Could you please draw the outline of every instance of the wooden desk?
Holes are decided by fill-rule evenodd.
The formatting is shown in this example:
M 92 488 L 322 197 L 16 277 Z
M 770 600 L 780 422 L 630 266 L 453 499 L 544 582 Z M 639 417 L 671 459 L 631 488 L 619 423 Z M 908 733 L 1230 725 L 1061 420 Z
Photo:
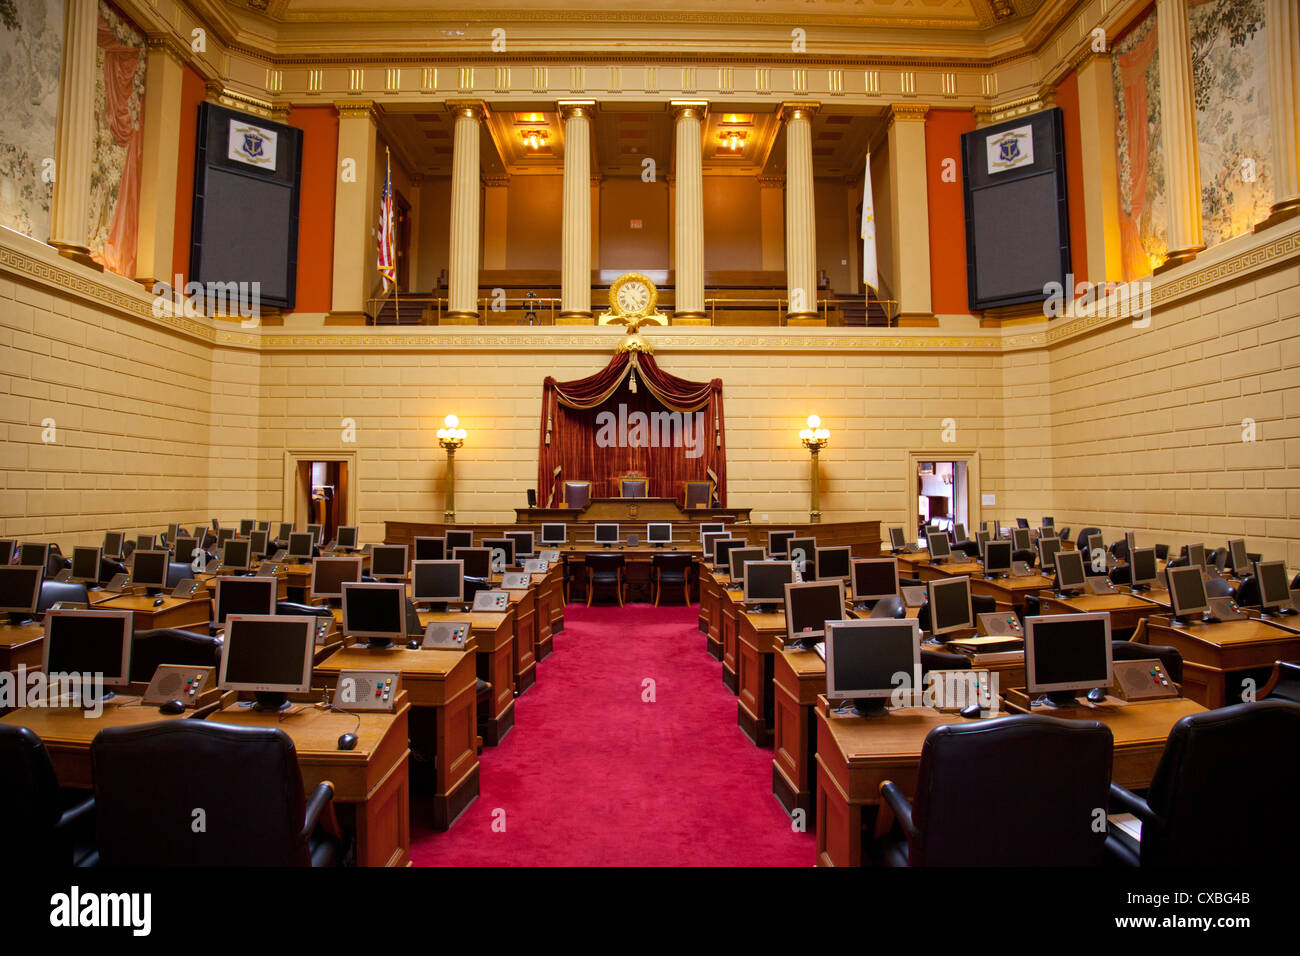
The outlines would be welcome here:
M 903 557 L 910 558 L 906 563 L 911 567 L 911 576 L 925 582 L 932 580 L 966 575 L 971 576 L 982 574 L 983 566 L 977 561 L 958 560 L 944 563 L 931 563 L 927 555 L 919 559 L 916 555 L 904 556 L 900 554 L 900 575 L 904 566 Z
M 21 664 L 29 670 L 40 669 L 42 665 L 43 653 L 44 627 L 42 623 L 35 622 L 18 626 L 7 624 L 0 625 L 0 672 L 14 672 Z
M 165 595 L 160 597 L 163 603 L 155 608 L 154 603 L 158 598 L 141 595 L 118 595 L 109 597 L 92 605 L 97 610 L 129 610 L 133 612 L 133 633 L 158 628 L 171 628 L 200 631 L 206 635 L 212 618 L 212 606 L 210 598 L 205 590 L 188 599 L 178 599 Z
M 1268 621 L 1257 619 L 1175 627 L 1165 618 L 1150 618 L 1148 622 L 1143 643 L 1174 646 L 1183 656 L 1183 694 L 1211 709 L 1240 701 L 1242 690 L 1241 681 L 1247 677 L 1255 679 L 1257 689 L 1268 678 L 1260 674 L 1270 670 L 1276 660 L 1300 660 L 1300 634 Z M 1261 673 L 1251 674 L 1252 669 Z
M 492 698 L 488 710 L 488 716 L 480 728 L 486 744 L 497 746 L 514 724 L 515 666 L 513 615 L 509 612 L 420 612 L 419 617 L 423 625 L 436 621 L 469 621 L 471 638 L 476 656 L 476 668 L 477 676 L 493 685 Z
M 713 571 L 697 561 L 700 596 L 700 615 L 699 619 L 700 629 L 706 636 L 706 652 L 721 662 L 723 656 L 721 634 L 721 588 Z
M 479 794 L 479 764 L 477 757 L 476 674 L 474 651 L 412 650 L 404 646 L 381 648 L 354 646 L 342 648 L 315 666 L 313 683 L 333 688 L 342 670 L 399 669 L 410 706 L 410 742 L 416 754 L 435 763 L 433 804 L 435 828 L 445 831 Z
M 305 791 L 309 794 L 322 781 L 329 780 L 335 785 L 334 803 L 341 825 L 355 829 L 358 866 L 404 866 L 410 863 L 410 822 L 408 723 L 410 707 L 400 696 L 396 713 L 367 713 L 351 716 L 310 706 L 288 716 L 260 712 L 237 704 L 212 713 L 210 721 L 236 726 L 277 728 L 285 732 L 294 742 Z M 355 733 L 359 739 L 353 751 L 338 751 L 337 740 L 344 733 Z
M 783 649 L 773 655 L 773 705 L 774 715 L 772 788 L 774 794 L 789 814 L 801 809 L 809 820 L 815 818 L 816 765 L 813 756 L 816 752 L 817 725 L 813 713 L 818 697 L 826 692 L 826 664 L 816 652 L 793 647 Z
M 522 694 L 536 682 L 538 616 L 536 603 L 537 597 L 536 589 L 531 587 L 526 591 L 510 591 L 509 616 L 512 624 L 515 671 L 515 689 L 517 694 Z
M 774 726 L 774 698 L 773 694 L 774 656 L 783 649 L 786 627 L 784 608 L 775 613 L 759 613 L 748 611 L 740 604 L 738 592 L 732 592 L 736 599 L 732 603 L 735 615 L 737 682 L 737 722 L 742 731 L 758 746 L 765 747 L 771 745 Z
M 1023 610 L 1027 603 L 1027 596 L 1052 587 L 1054 583 L 1051 578 L 1036 573 L 1031 575 L 993 579 L 972 575 L 971 584 L 972 595 L 992 596 L 1000 609 L 1013 609 Z
M 1126 593 L 1092 595 L 1086 594 L 1068 598 L 1059 598 L 1049 591 L 1038 594 L 1043 614 L 1107 612 L 1110 617 L 1112 631 L 1133 631 L 1142 620 L 1161 610 L 1158 605 L 1137 595 Z
M 718 588 L 717 606 L 719 618 L 719 636 L 722 654 L 722 678 L 724 686 L 733 694 L 739 694 L 738 631 L 738 607 L 733 593 L 726 589 L 730 582 L 729 575 L 716 572 L 715 577 Z

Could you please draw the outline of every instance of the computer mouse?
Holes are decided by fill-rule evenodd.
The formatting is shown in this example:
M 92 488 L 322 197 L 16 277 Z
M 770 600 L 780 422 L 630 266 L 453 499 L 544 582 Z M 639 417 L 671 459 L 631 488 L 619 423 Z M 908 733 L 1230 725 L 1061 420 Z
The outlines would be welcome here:
M 421 642 L 417 640 L 410 640 L 406 645 L 408 649 L 412 649 L 417 650 L 421 648 Z
M 339 750 L 349 751 L 355 749 L 358 739 L 357 735 L 350 733 L 345 733 L 338 738 L 337 745 Z
M 164 600 L 160 597 L 153 602 L 153 607 L 160 607 L 164 605 Z
M 979 704 L 975 703 L 963 708 L 960 712 L 960 716 L 969 719 L 976 719 L 981 717 L 981 708 Z
M 1087 695 L 1087 700 L 1092 703 L 1100 703 L 1105 701 L 1106 697 L 1106 690 L 1100 687 L 1096 687 L 1089 691 Z
M 177 715 L 185 712 L 186 708 L 184 701 L 177 699 L 172 699 L 163 703 L 159 708 L 160 713 L 167 715 Z

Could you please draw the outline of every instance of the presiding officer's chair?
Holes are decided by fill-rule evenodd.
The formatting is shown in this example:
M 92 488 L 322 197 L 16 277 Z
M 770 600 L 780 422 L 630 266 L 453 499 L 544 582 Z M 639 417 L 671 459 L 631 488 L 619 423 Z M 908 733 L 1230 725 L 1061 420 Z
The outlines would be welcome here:
M 710 507 L 712 499 L 712 483 L 708 481 L 686 481 L 684 487 L 684 506 L 687 510 L 702 509 Z
M 580 509 L 586 507 L 591 502 L 591 481 L 569 481 L 565 480 L 563 484 L 563 494 L 565 507 L 572 509 Z
M 624 498 L 643 498 L 648 496 L 648 478 L 634 474 L 619 479 L 620 496 Z
M 109 866 L 336 866 L 341 860 L 341 843 L 332 805 L 333 783 L 321 782 L 306 801 L 293 740 L 279 728 L 231 726 L 189 718 L 100 730 L 90 747 L 95 797 L 100 863 Z M 194 810 L 203 809 L 204 829 L 195 833 Z

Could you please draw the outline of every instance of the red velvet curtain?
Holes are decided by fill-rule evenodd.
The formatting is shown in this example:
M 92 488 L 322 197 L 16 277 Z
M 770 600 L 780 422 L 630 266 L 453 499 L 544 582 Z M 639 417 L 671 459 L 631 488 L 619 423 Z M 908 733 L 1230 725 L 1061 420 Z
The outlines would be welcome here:
M 142 46 L 132 47 L 119 42 L 101 10 L 98 26 L 97 43 L 104 56 L 105 116 L 114 144 L 127 150 L 111 225 L 99 261 L 108 271 L 134 278 L 136 268 L 142 159 L 144 103 L 138 102 L 136 117 L 132 117 L 130 106 L 137 76 L 143 68 Z
M 615 355 L 607 367 L 587 378 L 561 383 L 548 376 L 544 383 L 539 449 L 538 504 L 542 507 L 559 507 L 563 480 L 590 480 L 592 497 L 615 497 L 619 495 L 618 479 L 633 472 L 649 477 L 649 496 L 672 497 L 684 504 L 685 481 L 713 481 L 716 502 L 726 505 L 726 456 L 721 379 L 694 383 L 664 372 L 649 353 L 626 352 Z

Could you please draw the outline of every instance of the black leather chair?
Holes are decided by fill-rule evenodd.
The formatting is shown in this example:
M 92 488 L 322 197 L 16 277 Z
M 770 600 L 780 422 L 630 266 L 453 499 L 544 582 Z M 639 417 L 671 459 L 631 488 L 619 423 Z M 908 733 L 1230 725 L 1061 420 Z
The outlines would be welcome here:
M 964 654 L 947 653 L 922 647 L 920 654 L 922 677 L 932 670 L 964 670 L 971 669 L 971 658 Z
M 625 562 L 623 554 L 588 553 L 585 557 L 587 589 L 587 606 L 590 606 L 596 589 L 614 587 L 620 608 L 624 605 L 624 574 Z
M 463 595 L 465 603 L 472 605 L 475 596 L 479 591 L 491 589 L 492 585 L 489 578 L 474 576 L 465 576 L 463 580 Z
M 899 585 L 900 589 L 906 587 L 920 587 L 924 586 L 925 582 L 919 578 L 901 577 L 899 579 Z
M 1181 654 L 1175 647 L 1164 645 L 1152 645 L 1116 639 L 1112 644 L 1112 657 L 1113 661 L 1140 660 L 1155 658 L 1160 660 L 1166 673 L 1173 682 L 1181 684 L 1183 677 L 1183 659 Z
M 682 587 L 683 603 L 689 605 L 690 601 L 689 574 L 693 563 L 692 555 L 684 553 L 655 553 L 651 560 L 651 580 L 654 606 L 659 606 L 664 586 Z
M 1119 538 L 1110 545 L 1109 550 L 1111 555 L 1121 560 L 1127 561 L 1129 556 L 1128 542 L 1126 538 Z
M 1293 590 L 1300 589 L 1300 573 L 1297 574 L 1290 583 L 1289 588 Z
M 187 563 L 183 562 L 169 562 L 166 580 L 166 587 L 169 591 L 179 585 L 181 581 L 194 576 L 193 568 Z
M 1069 721 L 1034 714 L 940 726 L 927 735 L 920 757 L 916 795 L 912 803 L 891 780 L 881 784 L 882 805 L 878 834 L 894 819 L 902 835 L 890 834 L 880 847 L 882 862 L 894 866 L 1098 866 L 1104 861 L 1106 836 L 1092 827 L 1095 809 L 1104 806 L 1111 772 L 1113 737 L 1107 725 L 1094 721 Z
M 1113 567 L 1108 573 L 1109 580 L 1114 584 L 1121 585 L 1131 585 L 1132 581 L 1131 565 L 1125 564 Z
M 1275 665 L 1274 673 L 1262 693 L 1262 699 L 1278 699 L 1300 703 L 1300 663 L 1279 661 Z
M 1240 580 L 1236 590 L 1236 603 L 1242 607 L 1261 607 L 1263 602 L 1257 579 L 1253 574 L 1247 574 Z
M 6 857 L 17 863 L 47 868 L 94 863 L 93 852 L 86 846 L 78 847 L 77 831 L 89 831 L 93 820 L 94 800 L 79 793 L 72 803 L 60 790 L 52 764 L 42 740 L 26 727 L 0 724 L 0 778 L 5 782 L 0 788 L 0 818 L 14 822 L 6 834 Z
M 1235 590 L 1226 580 L 1219 578 L 1211 577 L 1206 579 L 1205 586 L 1207 597 L 1225 597 L 1232 598 L 1235 594 Z
M 175 720 L 102 730 L 93 740 L 90 750 L 95 793 L 98 843 L 102 863 L 109 866 L 319 866 L 338 864 L 341 848 L 332 806 L 333 786 L 320 782 L 306 801 L 293 741 L 279 728 L 238 727 L 195 720 Z M 194 809 L 204 810 L 204 831 L 194 832 Z M 159 767 L 166 768 L 165 784 L 160 782 Z
M 71 560 L 63 555 L 57 543 L 50 542 L 45 569 L 45 578 L 54 578 L 62 571 L 71 567 Z
M 128 570 L 125 564 L 118 560 L 109 558 L 101 558 L 98 580 L 99 583 L 107 583 L 111 581 L 116 574 L 127 574 Z
M 1133 813 L 1142 823 L 1141 844 L 1135 851 L 1126 838 L 1116 833 L 1107 845 L 1113 859 L 1124 863 L 1163 867 L 1268 867 L 1300 856 L 1300 830 L 1285 823 L 1300 799 L 1300 704 L 1281 700 L 1268 700 L 1225 707 L 1184 717 L 1172 729 L 1145 800 L 1112 782 L 1110 811 Z
M 132 640 L 130 667 L 130 680 L 134 682 L 148 682 L 160 664 L 221 667 L 222 639 L 210 636 L 172 628 L 157 628 L 135 632 Z
M 974 541 L 966 541 L 952 544 L 953 550 L 960 551 L 966 554 L 968 558 L 978 559 L 980 552 L 980 547 L 978 543 Z
M 1019 549 L 1012 552 L 1012 560 L 1015 561 L 1023 562 L 1032 567 L 1036 564 L 1038 555 L 1035 549 Z
M 901 619 L 906 617 L 906 603 L 899 595 L 889 595 L 877 601 L 871 611 L 869 617 L 875 619 Z
M 64 583 L 46 579 L 41 583 L 37 609 L 37 613 L 43 613 L 47 611 L 56 603 L 63 602 L 88 604 L 88 591 L 85 584 L 73 582 Z
M 286 601 L 277 601 L 275 613 L 279 615 L 310 616 L 333 617 L 333 610 L 327 605 L 310 605 Z
M 1067 526 L 1058 530 L 1058 536 L 1062 541 L 1070 539 L 1070 534 L 1071 528 Z

